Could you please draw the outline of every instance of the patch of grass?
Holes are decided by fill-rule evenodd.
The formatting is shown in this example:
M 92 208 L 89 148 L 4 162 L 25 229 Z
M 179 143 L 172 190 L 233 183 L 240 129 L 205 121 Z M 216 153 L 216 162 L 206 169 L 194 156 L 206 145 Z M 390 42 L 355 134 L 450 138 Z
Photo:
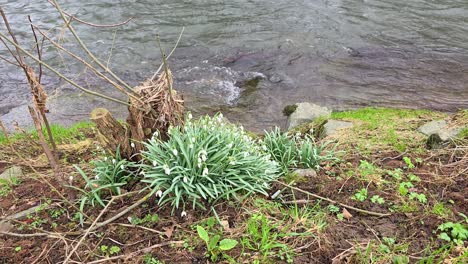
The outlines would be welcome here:
M 76 143 L 77 141 L 84 140 L 85 136 L 84 131 L 93 127 L 95 127 L 93 123 L 85 121 L 79 122 L 69 127 L 65 127 L 61 125 L 53 124 L 51 126 L 51 131 L 54 138 L 57 144 L 63 144 Z M 31 137 L 38 140 L 37 131 L 31 130 L 26 134 L 16 133 L 9 136 L 11 141 L 14 142 L 21 140 L 23 140 L 27 137 Z M 4 133 L 0 133 L 0 145 L 7 143 Z M 45 127 L 42 132 L 47 135 Z
M 400 109 L 378 108 L 364 108 L 352 111 L 333 112 L 330 118 L 352 121 L 357 124 L 351 131 L 350 138 L 357 141 L 359 150 L 363 152 L 368 151 L 364 154 L 371 154 L 374 148 L 395 150 L 401 152 L 411 149 L 415 151 L 422 151 L 419 142 L 424 138 L 416 130 L 419 124 L 409 122 L 409 121 L 422 118 L 427 119 L 437 119 L 446 117 L 446 114 L 427 110 L 410 110 Z

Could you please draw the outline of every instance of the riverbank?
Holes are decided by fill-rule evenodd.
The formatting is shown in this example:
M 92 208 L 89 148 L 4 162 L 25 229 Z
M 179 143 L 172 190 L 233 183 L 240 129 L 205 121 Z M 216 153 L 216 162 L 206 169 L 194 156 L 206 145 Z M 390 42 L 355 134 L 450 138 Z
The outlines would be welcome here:
M 467 241 L 468 234 L 467 197 L 468 134 L 466 129 L 455 138 L 439 148 L 428 149 L 427 137 L 417 129 L 432 120 L 445 120 L 452 125 L 468 125 L 468 114 L 467 110 L 452 114 L 421 110 L 409 110 L 365 108 L 361 110 L 331 113 L 330 119 L 351 122 L 353 126 L 339 131 L 325 138 L 315 139 L 318 146 L 330 141 L 326 152 L 339 160 L 324 160 L 317 171 L 292 169 L 277 179 L 266 195 L 249 195 L 212 204 L 212 210 L 185 210 L 183 215 L 178 210 L 173 215 L 171 206 L 158 206 L 156 197 L 141 200 L 145 193 L 136 192 L 142 183 L 135 183 L 99 215 L 103 208 L 86 206 L 84 212 L 88 217 L 81 227 L 78 212 L 80 192 L 65 185 L 83 188 L 86 183 L 73 166 L 77 164 L 86 174 L 93 175 L 91 161 L 106 157 L 97 147 L 94 128 L 88 123 L 81 123 L 67 129 L 55 126 L 54 133 L 59 145 L 61 166 L 55 177 L 49 169 L 47 161 L 34 135 L 14 135 L 11 149 L 0 135 L 0 174 L 13 166 L 21 169 L 20 173 L 0 182 L 0 200 L 2 219 L 29 210 L 22 216 L 0 225 L 0 255 L 7 263 L 62 262 L 86 231 L 91 230 L 72 258 L 81 262 L 100 263 L 205 263 L 215 260 L 224 263 L 370 263 L 464 263 L 468 260 Z M 207 231 L 211 241 L 216 237 L 238 241 L 232 249 L 222 250 L 221 245 L 215 242 L 207 246 L 200 232 L 200 227 Z M 290 134 L 301 133 L 300 137 L 319 130 L 322 119 L 299 127 Z

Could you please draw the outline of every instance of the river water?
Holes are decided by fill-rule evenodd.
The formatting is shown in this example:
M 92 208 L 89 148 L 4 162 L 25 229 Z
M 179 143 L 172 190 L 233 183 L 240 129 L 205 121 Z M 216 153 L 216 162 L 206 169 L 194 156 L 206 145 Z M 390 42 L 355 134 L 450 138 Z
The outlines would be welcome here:
M 167 51 L 171 50 L 183 26 L 185 31 L 178 47 L 169 62 L 176 81 L 175 86 L 184 96 L 188 108 L 197 114 L 223 111 L 231 120 L 241 122 L 249 128 L 257 131 L 276 125 L 284 126 L 286 118 L 280 113 L 284 106 L 296 102 L 309 101 L 338 110 L 352 109 L 367 106 L 379 106 L 432 109 L 446 111 L 468 108 L 468 2 L 464 0 L 232 0 L 91 0 L 85 1 L 59 0 L 63 8 L 81 19 L 98 24 L 114 24 L 135 17 L 129 24 L 116 28 L 97 28 L 75 23 L 75 27 L 85 43 L 123 79 L 134 86 L 151 75 L 160 64 L 160 54 L 155 38 L 160 35 L 163 48 Z M 63 22 L 53 7 L 45 1 L 13 0 L 0 0 L 0 4 L 4 9 L 20 39 L 27 47 L 31 46 L 31 37 L 26 15 L 31 15 L 33 21 L 70 49 L 85 57 L 70 34 L 63 34 Z M 50 72 L 45 71 L 43 81 L 50 96 L 50 117 L 53 121 L 66 124 L 86 118 L 93 107 L 105 106 L 121 119 L 127 115 L 125 107 L 86 95 L 64 83 Z M 22 126 L 31 125 L 24 106 L 30 102 L 28 89 L 21 72 L 0 60 L 0 118 L 11 127 L 15 120 Z M 46 44 L 44 51 L 46 61 L 58 68 L 64 74 L 91 89 L 122 98 L 120 94 L 98 79 L 71 58 Z M 257 87 L 246 87 L 241 84 L 252 78 L 261 78 Z M 2 46 L 0 54 L 7 55 Z M 3 22 L 0 28 L 4 32 Z

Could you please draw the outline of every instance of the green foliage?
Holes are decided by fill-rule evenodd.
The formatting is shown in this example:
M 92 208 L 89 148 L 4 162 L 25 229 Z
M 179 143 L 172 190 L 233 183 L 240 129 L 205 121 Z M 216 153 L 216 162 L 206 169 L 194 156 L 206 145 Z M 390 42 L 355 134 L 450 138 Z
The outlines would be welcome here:
M 117 246 L 112 246 L 110 247 L 106 245 L 101 245 L 99 248 L 101 252 L 107 256 L 111 256 L 116 254 L 120 252 L 121 250 L 121 248 Z
M 283 108 L 283 111 L 282 111 L 285 116 L 289 116 L 296 111 L 296 110 L 298 106 L 295 104 L 291 105 L 288 105 Z
M 149 224 L 153 224 L 158 222 L 159 218 L 158 214 L 151 214 L 149 213 L 142 218 L 135 217 L 131 217 L 131 224 L 136 225 L 142 225 Z
M 403 161 L 405 162 L 406 166 L 408 169 L 412 169 L 415 168 L 415 165 L 412 163 L 411 158 L 407 157 L 403 157 Z
M 265 215 L 254 214 L 248 219 L 247 224 L 246 235 L 241 239 L 241 243 L 243 247 L 253 251 L 258 252 L 262 255 L 262 263 L 266 263 L 270 256 L 271 257 L 278 254 L 281 249 L 283 254 L 289 254 L 290 248 L 285 244 L 280 242 L 279 238 L 286 235 L 286 234 L 277 233 L 276 229 L 279 227 L 276 224 L 272 223 L 267 219 Z
M 458 245 L 463 245 L 464 241 L 468 239 L 468 229 L 464 224 L 460 223 L 447 222 L 442 224 L 436 229 L 441 231 L 442 233 L 438 237 L 449 242 L 453 242 L 457 244 Z
M 409 188 L 411 188 L 415 186 L 410 182 L 403 182 L 399 184 L 399 193 L 404 196 L 409 193 Z
M 21 182 L 22 181 L 18 178 L 16 177 L 12 177 L 9 179 L 0 179 L 0 197 L 5 197 L 9 195 L 12 191 L 14 186 L 18 186 Z
M 187 119 L 183 127 L 171 127 L 169 131 L 170 139 L 166 141 L 160 141 L 156 136 L 145 145 L 147 150 L 141 154 L 146 164 L 142 165 L 144 177 L 142 181 L 148 183 L 153 193 L 160 197 L 159 205 L 170 203 L 174 209 L 181 207 L 185 208 L 186 204 L 191 203 L 194 207 L 205 208 L 203 201 L 212 201 L 222 198 L 237 197 L 235 193 L 244 192 L 262 193 L 266 195 L 272 181 L 278 177 L 277 173 L 278 167 L 276 163 L 271 161 L 267 155 L 262 153 L 259 147 L 243 129 L 230 124 L 225 124 L 221 114 L 211 118 L 207 116 L 195 121 Z
M 22 247 L 21 246 L 17 246 L 14 248 L 15 252 L 17 252 L 21 251 Z
M 320 164 L 325 161 L 335 161 L 339 160 L 334 155 L 334 149 L 330 150 L 325 154 L 325 150 L 331 142 L 327 142 L 319 145 L 306 135 L 304 139 L 301 139 L 299 134 L 292 136 L 288 135 L 288 133 L 281 133 L 280 129 L 277 126 L 272 132 L 266 132 L 263 141 L 263 149 L 271 155 L 272 159 L 280 164 L 283 174 L 287 174 L 290 168 L 296 167 L 307 168 L 312 168 L 316 170 L 320 170 Z
M 121 195 L 121 188 L 127 184 L 129 180 L 136 178 L 134 171 L 136 167 L 136 163 L 121 158 L 119 151 L 118 149 L 115 158 L 109 158 L 105 157 L 103 160 L 99 160 L 92 162 L 94 166 L 93 172 L 95 173 L 95 177 L 90 179 L 82 169 L 75 165 L 74 166 L 85 181 L 86 184 L 83 190 L 72 186 L 71 187 L 78 190 L 83 194 L 80 203 L 80 223 L 83 224 L 83 216 L 81 213 L 84 209 L 85 205 L 90 205 L 94 207 L 97 203 L 103 207 L 104 207 L 107 201 L 106 198 L 110 195 Z
M 215 235 L 211 237 L 210 237 L 208 233 L 203 227 L 198 225 L 196 228 L 199 236 L 205 243 L 207 247 L 207 256 L 209 256 L 210 257 L 212 261 L 217 261 L 220 254 L 224 251 L 228 251 L 234 248 L 238 243 L 236 240 L 230 239 L 222 239 L 220 242 L 221 236 L 219 235 Z
M 368 196 L 368 192 L 367 189 L 363 188 L 358 191 L 358 192 L 354 194 L 353 199 L 357 200 L 362 202 L 366 200 Z
M 375 195 L 371 197 L 371 202 L 374 203 L 380 204 L 384 204 L 385 202 L 384 198 L 383 198 L 378 195 Z
M 438 215 L 438 216 L 446 218 L 447 217 L 450 215 L 451 211 L 449 208 L 446 208 L 443 202 L 437 202 L 436 205 L 435 203 L 431 212 L 434 214 Z
M 271 156 L 281 167 L 283 173 L 286 174 L 290 168 L 297 166 L 298 160 L 298 155 L 295 138 L 291 137 L 286 133 L 282 133 L 277 126 L 272 132 L 266 132 L 263 141 L 264 146 L 264 150 L 268 152 Z
M 150 254 L 149 253 L 145 255 L 143 259 L 143 263 L 146 264 L 163 264 L 165 263 L 161 261 L 154 257 Z
M 427 203 L 427 199 L 425 195 L 426 194 L 421 194 L 413 192 L 412 191 L 409 195 L 409 199 L 413 200 L 415 199 L 419 201 L 421 203 L 425 204 Z
M 389 170 L 386 171 L 388 175 L 389 175 L 395 179 L 397 180 L 401 180 L 403 176 L 403 171 L 399 168 L 395 169 L 393 171 Z

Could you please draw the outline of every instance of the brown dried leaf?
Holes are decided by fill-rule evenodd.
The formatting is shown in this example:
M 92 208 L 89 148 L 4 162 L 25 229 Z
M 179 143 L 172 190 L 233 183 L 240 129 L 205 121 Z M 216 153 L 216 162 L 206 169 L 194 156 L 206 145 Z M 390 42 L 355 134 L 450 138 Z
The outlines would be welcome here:
M 343 208 L 342 213 L 344 218 L 348 219 L 348 220 L 354 216 L 350 213 L 349 212 L 346 208 Z

